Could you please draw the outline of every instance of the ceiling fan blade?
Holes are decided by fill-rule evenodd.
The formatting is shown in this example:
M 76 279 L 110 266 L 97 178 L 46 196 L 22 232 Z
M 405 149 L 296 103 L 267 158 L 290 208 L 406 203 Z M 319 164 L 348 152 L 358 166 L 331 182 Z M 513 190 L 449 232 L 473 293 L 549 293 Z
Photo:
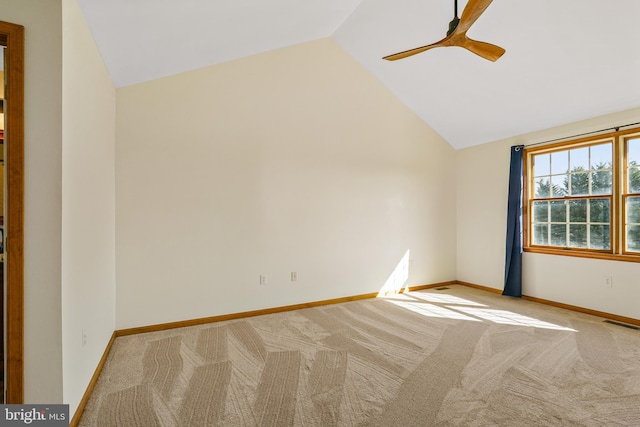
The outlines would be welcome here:
M 458 25 L 454 32 L 454 33 L 463 33 L 467 31 L 472 25 L 482 14 L 492 2 L 494 0 L 469 0 L 463 12 Z
M 393 61 L 401 59 L 418 54 L 427 50 L 439 47 L 449 46 L 450 44 L 445 42 L 449 40 L 449 36 L 437 42 L 429 45 L 428 45 L 408 50 L 386 56 L 382 58 L 389 61 Z
M 474 39 L 465 38 L 463 42 L 458 44 L 460 46 L 490 61 L 494 62 L 498 59 L 505 53 L 505 49 L 495 45 L 489 43 L 473 40 Z

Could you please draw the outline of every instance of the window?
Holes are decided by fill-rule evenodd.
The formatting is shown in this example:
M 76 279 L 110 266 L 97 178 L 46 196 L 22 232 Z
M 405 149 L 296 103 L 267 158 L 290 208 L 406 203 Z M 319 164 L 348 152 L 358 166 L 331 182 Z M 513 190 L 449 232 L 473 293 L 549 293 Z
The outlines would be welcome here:
M 525 250 L 529 251 L 613 259 L 624 259 L 640 262 L 640 128 L 630 131 L 613 133 L 602 136 L 546 146 L 525 148 L 525 187 L 524 198 Z

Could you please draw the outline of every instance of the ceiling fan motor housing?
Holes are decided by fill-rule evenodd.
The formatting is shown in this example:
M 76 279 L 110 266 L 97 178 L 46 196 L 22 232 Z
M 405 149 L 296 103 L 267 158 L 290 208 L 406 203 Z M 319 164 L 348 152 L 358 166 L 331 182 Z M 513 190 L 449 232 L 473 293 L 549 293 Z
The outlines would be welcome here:
M 449 24 L 449 29 L 447 33 L 447 36 L 449 36 L 457 27 L 459 23 L 460 19 L 456 16 Z

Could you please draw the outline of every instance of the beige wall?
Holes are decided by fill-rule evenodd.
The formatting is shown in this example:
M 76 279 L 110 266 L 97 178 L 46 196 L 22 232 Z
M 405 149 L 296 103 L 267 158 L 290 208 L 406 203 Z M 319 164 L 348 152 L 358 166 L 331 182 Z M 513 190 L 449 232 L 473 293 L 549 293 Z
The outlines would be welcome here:
M 62 328 L 63 350 L 63 398 L 73 413 L 82 396 L 115 328 L 115 166 L 114 162 L 115 118 L 115 89 L 79 8 L 76 0 L 63 0 L 63 86 L 62 211 Z M 87 341 L 83 344 L 83 330 Z
M 455 279 L 455 151 L 333 41 L 324 39 L 117 90 L 116 176 L 117 328 L 124 328 L 366 293 L 380 290 L 409 249 L 409 285 L 416 285 Z M 268 285 L 259 285 L 259 274 L 267 274 Z M 290 271 L 298 272 L 298 282 L 290 282 Z
M 25 267 L 25 332 L 24 355 L 25 401 L 54 403 L 63 401 L 62 386 L 61 276 L 61 181 L 62 119 L 61 115 L 62 45 L 61 3 L 57 1 L 27 0 L 0 0 L 0 19 L 25 26 L 25 245 L 24 249 Z
M 569 136 L 618 125 L 637 122 L 640 115 L 639 108 L 516 137 L 459 151 L 457 155 L 458 184 L 457 189 L 457 279 L 499 289 L 503 288 L 506 225 L 506 213 L 510 149 L 511 145 L 528 144 Z M 634 318 L 640 318 L 640 290 L 637 279 L 640 275 L 640 264 L 615 261 L 608 261 L 549 255 L 525 253 L 523 257 L 523 292 L 531 296 Z M 613 288 L 607 288 L 602 285 L 603 276 L 613 276 Z

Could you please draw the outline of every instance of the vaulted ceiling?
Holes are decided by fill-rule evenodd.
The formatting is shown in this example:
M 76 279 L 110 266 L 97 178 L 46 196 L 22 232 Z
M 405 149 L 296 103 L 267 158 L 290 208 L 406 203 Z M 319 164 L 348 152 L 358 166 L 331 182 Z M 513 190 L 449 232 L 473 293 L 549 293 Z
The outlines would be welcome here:
M 129 85 L 325 37 L 331 37 L 450 144 L 459 149 L 537 130 L 640 106 L 640 0 L 495 0 L 469 31 L 470 37 L 506 48 L 505 55 L 493 64 L 461 48 L 440 48 L 395 62 L 382 61 L 382 56 L 431 43 L 444 37 L 453 14 L 453 0 L 78 0 L 116 87 Z M 459 0 L 460 14 L 468 0 Z

